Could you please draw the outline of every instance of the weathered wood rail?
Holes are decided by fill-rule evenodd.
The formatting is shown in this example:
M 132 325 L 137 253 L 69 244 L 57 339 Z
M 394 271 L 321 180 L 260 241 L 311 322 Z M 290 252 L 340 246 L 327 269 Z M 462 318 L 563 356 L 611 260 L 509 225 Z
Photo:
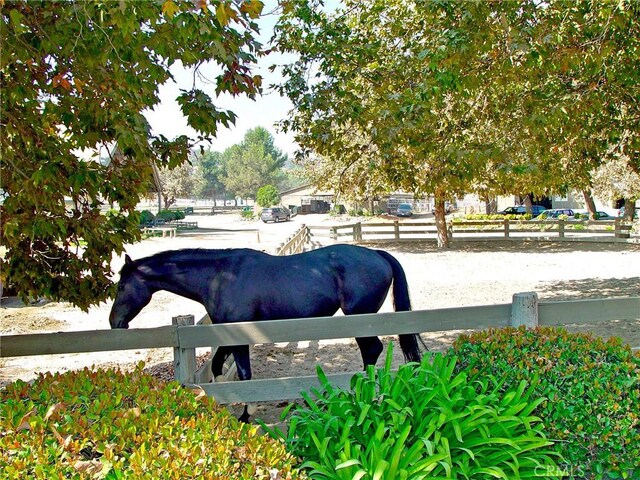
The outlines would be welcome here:
M 532 240 L 629 242 L 631 236 L 632 224 L 620 220 L 608 221 L 522 220 L 503 220 L 457 221 L 447 223 L 450 238 L 457 240 Z M 351 224 L 326 226 L 309 226 L 309 239 L 326 239 L 336 242 L 350 241 L 359 243 L 391 241 L 395 242 L 437 239 L 437 231 L 435 222 L 395 221 L 393 222 L 359 222 Z
M 229 324 L 182 326 L 180 320 L 174 325 L 148 329 L 107 330 L 0 336 L 0 357 L 9 357 L 169 347 L 173 348 L 177 379 L 185 384 L 194 384 L 196 375 L 195 360 L 196 348 L 222 346 L 346 338 L 374 335 L 394 335 L 405 333 L 476 329 L 484 329 L 490 327 L 580 324 L 612 320 L 634 320 L 640 318 L 640 297 L 577 300 L 565 302 L 538 302 L 536 293 L 514 294 L 513 303 L 507 304 L 348 316 L 347 322 L 344 316 L 303 319 L 278 320 Z M 204 383 L 199 385 L 220 403 L 271 401 L 298 398 L 302 391 L 318 385 L 316 377 L 308 376 L 294 376 L 286 378 L 262 379 L 240 382 Z M 329 376 L 336 385 L 347 386 L 352 373 Z
M 280 244 L 276 250 L 275 254 L 281 256 L 294 254 L 304 252 L 310 241 L 310 230 L 303 223 L 297 232 L 296 232 L 284 242 Z

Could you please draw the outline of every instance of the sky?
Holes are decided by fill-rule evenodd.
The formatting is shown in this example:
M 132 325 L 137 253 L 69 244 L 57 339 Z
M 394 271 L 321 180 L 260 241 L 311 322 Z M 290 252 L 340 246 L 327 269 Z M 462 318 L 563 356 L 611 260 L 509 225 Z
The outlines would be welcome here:
M 275 145 L 291 158 L 297 148 L 292 134 L 278 133 L 273 123 L 285 118 L 292 105 L 288 99 L 271 90 L 268 86 L 280 82 L 281 78 L 276 69 L 274 73 L 268 71 L 270 65 L 292 60 L 293 56 L 284 57 L 273 54 L 259 59 L 253 74 L 260 74 L 263 78 L 263 95 L 252 100 L 244 96 L 233 97 L 229 94 L 215 98 L 215 85 L 198 82 L 196 84 L 211 96 L 216 107 L 231 110 L 237 115 L 235 125 L 228 129 L 221 125 L 216 138 L 211 145 L 205 143 L 205 148 L 217 151 L 222 151 L 229 147 L 242 141 L 247 130 L 260 126 L 266 128 L 274 137 Z M 189 89 L 193 81 L 193 73 L 180 65 L 171 68 L 177 83 L 169 82 L 160 87 L 159 92 L 161 102 L 153 111 L 148 111 L 145 115 L 151 126 L 154 134 L 161 134 L 170 139 L 183 134 L 196 138 L 196 132 L 187 125 L 186 119 L 182 114 L 179 106 L 175 99 L 179 94 L 180 88 Z M 271 36 L 277 18 L 274 14 L 261 17 L 259 39 L 263 45 L 267 44 Z M 213 81 L 220 70 L 213 64 L 202 67 L 201 71 L 205 77 Z M 263 14 L 271 11 L 278 2 L 266 0 Z

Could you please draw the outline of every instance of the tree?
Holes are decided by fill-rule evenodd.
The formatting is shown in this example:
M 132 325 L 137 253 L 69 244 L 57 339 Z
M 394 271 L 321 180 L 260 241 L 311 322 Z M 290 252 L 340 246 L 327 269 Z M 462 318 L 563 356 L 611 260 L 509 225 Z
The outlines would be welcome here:
M 280 200 L 280 196 L 278 192 L 277 188 L 272 185 L 266 185 L 258 189 L 256 196 L 256 201 L 260 207 L 269 207 L 278 204 Z
M 168 209 L 171 205 L 175 204 L 178 197 L 188 197 L 193 195 L 198 187 L 199 178 L 198 178 L 194 167 L 189 163 L 184 163 L 172 169 L 164 168 L 159 171 L 161 187 L 161 194 L 164 201 L 164 209 Z
M 279 89 L 294 103 L 294 109 L 281 126 L 294 132 L 301 149 L 296 158 L 320 175 L 313 180 L 340 183 L 339 190 L 387 193 L 396 189 L 434 196 L 440 246 L 447 246 L 444 201 L 465 193 L 478 193 L 485 197 L 501 193 L 536 194 L 565 193 L 570 187 L 590 191 L 592 171 L 612 143 L 621 143 L 632 165 L 637 157 L 638 89 L 638 21 L 639 3 L 628 1 L 601 1 L 447 2 L 383 0 L 368 2 L 346 1 L 343 8 L 329 14 L 322 10 L 321 2 L 301 0 L 287 10 L 278 27 L 278 48 L 300 54 L 300 59 L 282 68 L 286 80 Z
M 198 170 L 201 176 L 201 181 L 199 182 L 198 195 L 202 197 L 209 197 L 215 201 L 218 195 L 224 192 L 225 188 L 222 179 L 224 172 L 224 166 L 222 153 L 217 151 L 207 150 L 200 155 L 194 155 L 194 163 L 198 166 Z
M 630 167 L 630 161 L 619 153 L 613 156 L 614 160 L 609 161 L 601 165 L 594 174 L 594 186 L 598 191 L 612 202 L 618 199 L 624 199 L 625 215 L 625 220 L 632 221 L 635 210 L 636 199 L 640 198 L 640 175 Z
M 527 76 L 530 89 L 522 95 L 535 101 L 531 102 L 533 115 L 545 119 L 544 139 L 535 139 L 557 158 L 553 161 L 559 176 L 565 183 L 565 189 L 572 188 L 582 191 L 591 214 L 595 215 L 595 206 L 592 199 L 593 173 L 610 161 L 618 166 L 620 157 L 626 159 L 630 168 L 640 172 L 640 153 L 637 126 L 640 115 L 637 99 L 640 94 L 640 79 L 635 66 L 640 60 L 640 6 L 637 2 L 608 0 L 597 2 L 584 0 L 572 2 L 550 1 L 537 10 L 537 24 L 530 42 L 531 55 L 542 60 L 532 65 L 532 73 Z M 549 156 L 544 152 L 540 152 L 542 157 Z
M 173 167 L 185 161 L 194 140 L 183 136 L 171 140 L 151 132 L 143 112 L 159 103 L 158 86 L 172 79 L 170 67 L 178 62 L 195 71 L 206 61 L 219 64 L 221 75 L 215 80 L 215 94 L 254 95 L 260 90 L 260 78 L 249 71 L 261 46 L 254 37 L 263 4 L 258 0 L 234 2 L 224 0 L 132 2 L 70 0 L 63 2 L 11 0 L 0 2 L 1 42 L 1 65 L 2 167 L 1 180 L 3 192 L 1 243 L 8 249 L 2 264 L 2 276 L 26 298 L 39 296 L 69 301 L 83 308 L 106 299 L 113 292 L 110 263 L 113 252 L 121 253 L 125 244 L 139 239 L 135 207 L 151 181 L 152 163 L 160 167 Z M 216 108 L 209 93 L 193 85 L 182 90 L 177 100 L 189 124 L 198 132 L 200 141 L 214 136 L 220 123 L 228 127 L 236 118 L 232 112 Z M 108 166 L 82 156 L 81 151 L 114 151 L 114 145 L 123 155 L 113 156 Z M 117 207 L 110 216 L 99 214 L 104 205 Z
M 296 140 L 303 148 L 298 158 L 304 163 L 314 151 L 325 161 L 332 163 L 333 180 L 352 181 L 340 190 L 358 189 L 369 195 L 388 193 L 397 189 L 414 192 L 418 196 L 434 195 L 439 246 L 448 246 L 444 202 L 479 187 L 476 183 L 486 174 L 488 162 L 502 154 L 494 125 L 499 119 L 495 101 L 501 94 L 497 76 L 510 76 L 517 60 L 509 52 L 509 36 L 518 35 L 527 7 L 511 2 L 446 2 L 380 0 L 371 2 L 346 1 L 343 9 L 326 14 L 315 2 L 300 2 L 284 16 L 279 26 L 279 48 L 299 54 L 301 59 L 283 69 L 286 81 L 279 90 L 291 99 L 294 109 L 282 127 L 296 132 Z
M 268 184 L 277 184 L 282 175 L 282 168 L 287 160 L 287 155 L 275 147 L 272 135 L 265 129 L 261 127 L 248 130 L 241 144 L 231 146 L 223 152 L 224 164 L 224 173 L 221 179 L 227 190 L 242 198 L 254 198 L 259 187 Z

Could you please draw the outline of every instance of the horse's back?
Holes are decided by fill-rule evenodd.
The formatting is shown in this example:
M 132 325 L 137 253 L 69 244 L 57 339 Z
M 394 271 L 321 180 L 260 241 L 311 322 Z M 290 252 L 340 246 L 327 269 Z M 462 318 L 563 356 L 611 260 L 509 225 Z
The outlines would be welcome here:
M 335 278 L 342 309 L 345 314 L 356 313 L 374 313 L 378 311 L 384 302 L 393 279 L 393 270 L 390 264 L 377 251 L 354 245 L 339 244 L 323 248 L 309 253 L 317 252 L 318 257 L 329 265 Z
M 312 317 L 333 315 L 340 308 L 345 314 L 356 313 L 372 313 L 378 311 L 385 299 L 394 274 L 387 261 L 373 250 L 351 245 L 335 245 L 303 253 L 287 256 L 257 255 L 249 252 L 245 255 L 234 256 L 233 263 L 229 265 L 228 278 L 233 279 L 220 284 L 221 291 L 215 296 L 219 303 L 210 307 L 217 309 L 219 317 L 229 322 L 250 319 L 275 319 Z

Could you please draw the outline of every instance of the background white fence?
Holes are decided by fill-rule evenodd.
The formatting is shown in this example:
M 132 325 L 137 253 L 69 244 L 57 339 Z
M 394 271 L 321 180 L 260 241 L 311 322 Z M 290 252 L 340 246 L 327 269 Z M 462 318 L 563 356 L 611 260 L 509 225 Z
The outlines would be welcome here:
M 620 220 L 610 221 L 581 221 L 547 220 L 542 221 L 524 220 L 492 220 L 470 221 L 459 220 L 448 223 L 448 235 L 455 240 L 466 239 L 471 240 L 523 240 L 588 241 L 626 242 L 633 240 L 631 233 L 633 225 Z M 436 224 L 432 222 L 396 221 L 392 222 L 359 222 L 351 224 L 324 226 L 306 226 L 310 242 L 328 239 L 332 241 L 349 241 L 362 243 L 369 241 L 409 241 L 437 239 Z

